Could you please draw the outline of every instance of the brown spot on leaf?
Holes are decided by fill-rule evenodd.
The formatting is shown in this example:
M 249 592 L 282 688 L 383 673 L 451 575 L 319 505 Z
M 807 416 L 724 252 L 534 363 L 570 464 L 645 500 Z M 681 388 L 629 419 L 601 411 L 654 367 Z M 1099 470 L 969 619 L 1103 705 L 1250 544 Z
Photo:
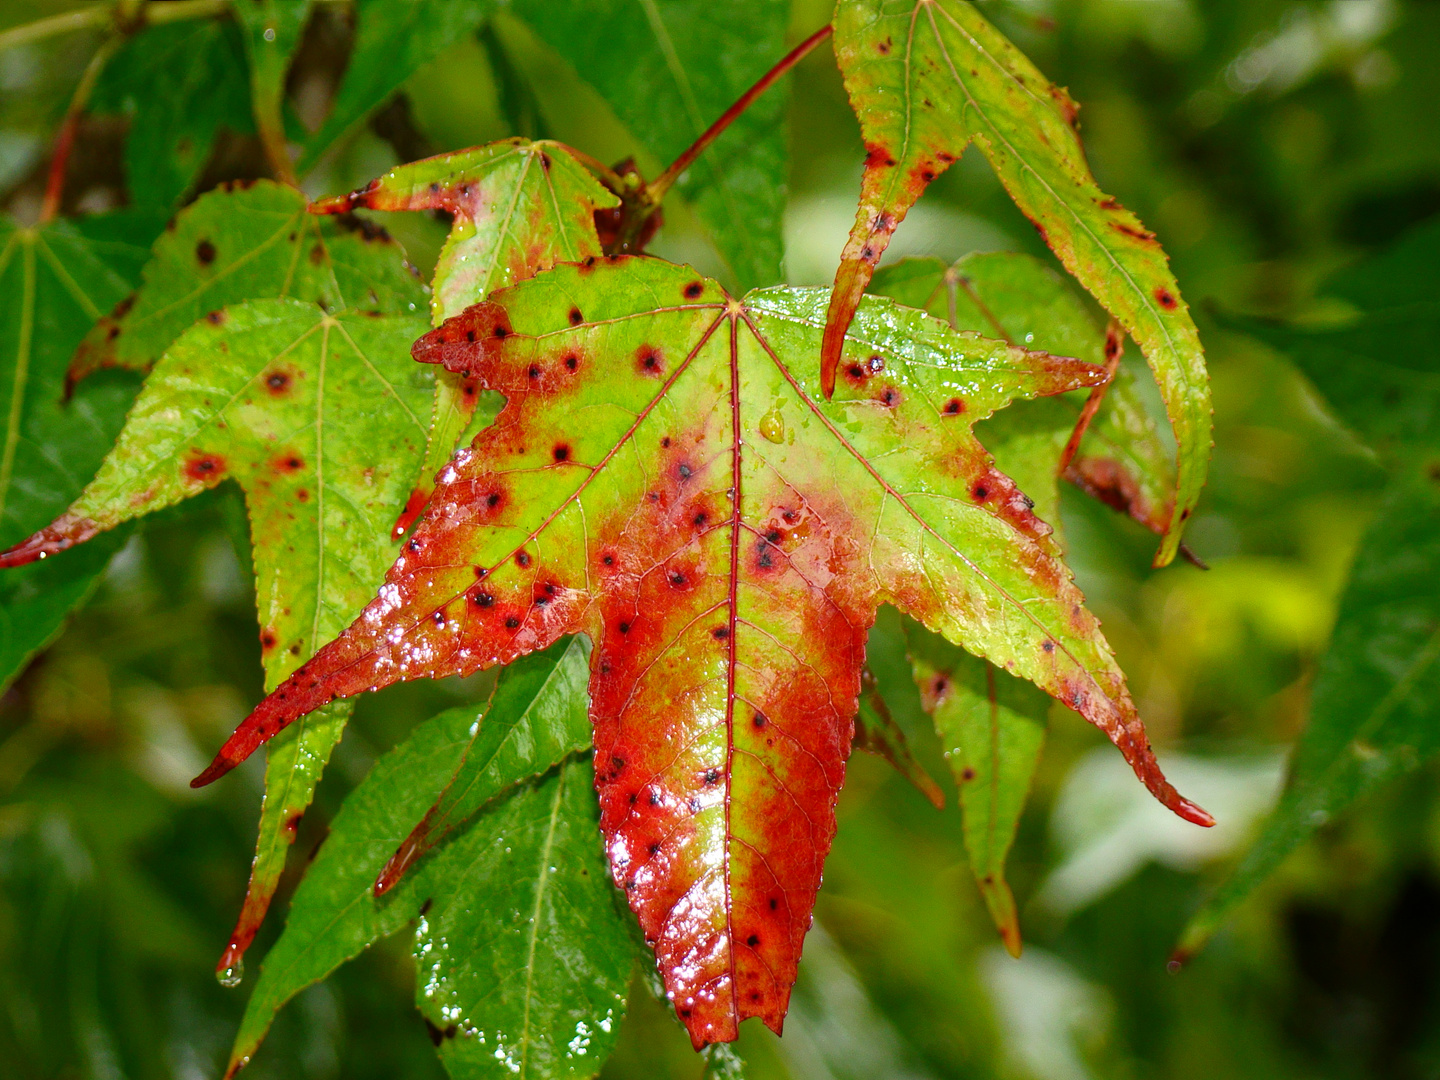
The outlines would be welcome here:
M 196 259 L 203 266 L 208 266 L 213 263 L 217 255 L 217 251 L 213 243 L 208 239 L 201 239 L 196 247 Z
M 197 453 L 186 461 L 183 470 L 186 476 L 195 481 L 206 483 L 212 482 L 222 476 L 226 469 L 225 460 L 218 455 Z

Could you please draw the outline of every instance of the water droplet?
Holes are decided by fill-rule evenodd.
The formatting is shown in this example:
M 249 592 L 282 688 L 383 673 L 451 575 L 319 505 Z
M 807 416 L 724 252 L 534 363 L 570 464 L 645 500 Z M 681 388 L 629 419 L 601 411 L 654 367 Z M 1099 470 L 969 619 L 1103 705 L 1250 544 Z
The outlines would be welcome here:
M 243 982 L 244 972 L 243 959 L 237 958 L 233 964 L 217 971 L 216 976 L 217 980 L 221 986 L 230 989 L 237 987 Z
M 768 441 L 778 444 L 783 442 L 785 435 L 785 426 L 778 404 L 773 406 L 762 418 L 759 425 L 760 432 Z

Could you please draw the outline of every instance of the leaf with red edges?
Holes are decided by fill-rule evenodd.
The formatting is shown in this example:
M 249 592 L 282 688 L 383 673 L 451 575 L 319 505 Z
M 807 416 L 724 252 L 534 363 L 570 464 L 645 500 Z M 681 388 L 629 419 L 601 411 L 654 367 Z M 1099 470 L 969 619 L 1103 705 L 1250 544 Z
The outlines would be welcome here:
M 526 141 L 516 138 L 402 165 L 351 194 L 319 200 L 310 209 L 317 214 L 346 213 L 360 207 L 383 211 L 441 211 L 452 216 L 451 229 L 438 260 L 432 284 L 431 311 L 435 326 L 485 297 L 491 290 L 514 284 L 562 261 L 577 261 L 602 254 L 595 226 L 595 211 L 619 205 L 619 199 L 596 181 L 560 143 Z M 493 412 L 482 408 L 476 382 L 446 371 L 438 376 L 430 434 L 418 481 L 395 528 L 396 538 L 408 530 L 433 490 L 433 476 L 446 462 L 462 438 L 493 418 Z
M 836 54 L 867 148 L 859 208 L 835 281 L 822 351 L 822 386 L 827 394 L 833 390 L 846 327 L 896 227 L 930 182 L 956 160 L 972 140 L 982 150 L 1009 193 L 1062 262 L 1136 340 L 1155 374 L 1178 444 L 1174 507 L 1155 563 L 1170 563 L 1204 482 L 1211 443 L 1211 412 L 1207 373 L 1197 333 L 1159 243 L 1131 212 L 1100 190 L 1088 168 L 1075 124 L 1078 108 L 965 0 L 842 0 L 834 19 Z
M 969 650 L 1037 684 L 1104 729 L 1163 803 L 1201 825 L 1211 820 L 1164 781 L 1113 658 L 1044 525 L 975 439 L 970 426 L 1017 397 L 1057 393 L 1102 381 L 1104 369 L 955 332 L 927 315 L 873 298 L 862 305 L 845 348 L 842 390 L 828 403 L 804 374 L 824 328 L 824 291 L 776 288 L 736 301 L 689 268 L 633 256 L 553 269 L 469 309 L 419 340 L 413 352 L 505 395 L 506 408 L 442 473 L 430 507 L 372 602 L 343 634 L 292 675 L 247 718 L 195 784 L 213 781 L 298 717 L 337 699 L 405 679 L 460 674 L 513 660 L 572 632 L 589 635 L 597 784 L 610 864 L 656 953 L 675 1007 L 697 1046 L 732 1039 L 748 1015 L 779 1031 L 835 824 L 834 809 L 850 747 L 867 631 L 880 604 L 889 603 Z
M 969 254 L 949 266 L 934 258 L 902 260 L 877 272 L 868 290 L 929 311 L 958 330 L 969 330 L 1098 364 L 1117 358 L 1120 342 L 1103 331 L 1074 290 L 1056 273 L 1038 259 L 1022 254 L 998 252 Z M 1172 456 L 1141 397 L 1135 372 L 1121 362 L 1104 392 L 1104 398 L 1064 476 L 1094 497 L 1157 533 L 1163 533 L 1171 515 L 1174 481 Z M 1004 411 L 986 422 L 977 431 L 999 465 L 1035 501 L 1037 515 L 1059 529 L 1057 470 L 1061 455 L 1081 413 L 1084 396 L 1073 394 L 1045 399 Z

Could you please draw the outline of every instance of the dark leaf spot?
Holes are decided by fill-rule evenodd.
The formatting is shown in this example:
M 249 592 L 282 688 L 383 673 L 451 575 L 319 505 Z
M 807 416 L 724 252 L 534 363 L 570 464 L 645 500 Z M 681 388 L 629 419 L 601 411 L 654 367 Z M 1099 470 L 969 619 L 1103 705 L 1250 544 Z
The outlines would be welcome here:
M 217 255 L 217 251 L 213 243 L 208 239 L 203 239 L 197 244 L 196 251 L 196 257 L 200 264 L 207 266 L 214 262 Z

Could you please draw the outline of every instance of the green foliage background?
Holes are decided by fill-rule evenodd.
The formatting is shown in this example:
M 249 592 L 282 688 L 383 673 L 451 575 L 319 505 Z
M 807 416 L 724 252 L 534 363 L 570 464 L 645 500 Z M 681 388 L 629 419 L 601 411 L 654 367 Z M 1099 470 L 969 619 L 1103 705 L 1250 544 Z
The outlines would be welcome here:
M 1071 714 L 1055 715 L 1010 866 L 1028 951 L 1018 964 L 1004 958 L 968 870 L 953 790 L 915 695 L 890 703 L 917 754 L 951 796 L 941 814 L 880 759 L 855 757 L 785 1039 L 747 1029 L 737 1046 L 751 1077 L 1323 1078 L 1440 1076 L 1440 810 L 1433 763 L 1368 794 L 1283 863 L 1181 973 L 1165 966 L 1192 913 L 1234 867 L 1300 731 L 1361 536 L 1392 534 L 1398 557 L 1434 548 L 1430 413 L 1400 432 L 1366 425 L 1365 375 L 1348 384 L 1336 371 L 1323 331 L 1346 311 L 1424 275 L 1424 255 L 1334 299 L 1324 282 L 1440 213 L 1440 5 L 1419 0 L 1057 0 L 983 5 L 987 15 L 1082 105 L 1081 129 L 1097 178 L 1158 233 L 1200 323 L 1214 378 L 1216 443 L 1210 481 L 1186 540 L 1212 568 L 1149 569 L 1154 537 L 1067 488 L 1061 510 L 1073 566 L 1117 653 L 1154 739 L 1182 789 L 1188 770 L 1220 795 L 1196 799 L 1243 826 L 1206 847 L 1175 833 L 1097 733 Z M 229 485 L 150 518 L 110 565 L 89 605 L 0 701 L 0 1073 L 9 1078 L 218 1076 L 248 992 L 221 989 L 211 971 L 243 895 L 260 795 L 261 765 L 252 761 L 225 784 L 195 794 L 185 785 L 262 691 L 245 519 L 238 491 Z M 310 195 L 344 192 L 401 161 L 516 134 L 557 137 L 609 163 L 634 154 L 646 176 L 662 167 L 583 76 L 662 84 L 602 60 L 625 42 L 591 42 L 595 59 L 577 72 L 504 12 L 410 76 L 397 98 L 303 177 Z M 246 104 L 245 42 L 232 26 L 185 25 L 163 29 L 182 64 L 152 77 L 122 51 L 84 121 L 66 194 L 66 215 L 130 205 L 155 217 L 219 181 L 267 172 Z M 412 971 L 403 934 L 372 949 L 288 1006 L 244 1076 L 305 1079 L 442 1075 L 413 1001 Z M 797 284 L 827 284 L 851 220 L 863 150 L 831 57 L 821 48 L 769 108 L 790 133 L 791 161 L 785 208 L 786 273 Z M 48 142 L 98 38 L 84 31 L 0 52 L 0 200 L 14 218 L 33 221 L 42 195 Z M 489 692 L 486 678 L 410 685 L 360 700 L 299 835 L 273 916 L 250 955 L 257 961 L 278 933 L 287 898 L 347 792 L 421 719 Z M 973 150 L 929 191 L 891 247 L 892 255 L 1014 250 L 1052 258 Z M 606 1077 L 696 1077 L 706 1068 L 668 1012 L 638 981 Z M 284 108 L 295 137 L 321 124 L 346 55 L 346 5 L 321 4 L 300 45 Z M 734 281 L 736 252 L 711 248 L 697 224 L 716 211 L 705 192 L 672 210 L 652 250 Z M 136 142 L 219 130 L 209 158 L 126 179 Z M 419 215 L 379 215 L 425 271 L 437 256 L 445 225 Z M 872 638 L 872 664 L 883 685 L 908 686 L 899 620 L 886 619 Z M 213 88 L 206 116 L 153 115 L 125 84 L 168 102 L 196 78 Z M 796 0 L 785 42 L 799 40 L 830 16 L 822 0 Z M 9 0 L 0 30 L 66 9 L 43 0 Z M 1434 336 L 1403 339 L 1400 368 L 1434 371 Z M 1299 320 L 1311 337 L 1244 320 L 1239 315 Z M 1428 404 L 1428 382 L 1400 382 L 1408 402 Z M 1434 701 L 1413 720 L 1423 733 L 1440 721 Z M 1399 585 L 1422 598 L 1435 574 Z

